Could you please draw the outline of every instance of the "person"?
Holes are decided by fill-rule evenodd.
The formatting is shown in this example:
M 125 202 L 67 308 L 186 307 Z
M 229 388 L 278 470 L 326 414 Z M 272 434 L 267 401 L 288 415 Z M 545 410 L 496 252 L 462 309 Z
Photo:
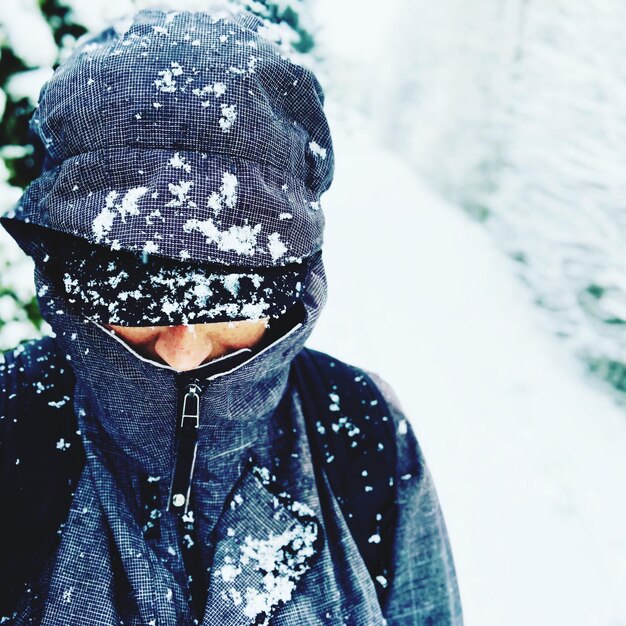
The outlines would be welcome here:
M 313 72 L 288 58 L 271 39 L 265 20 L 243 9 L 207 12 L 142 10 L 129 20 L 84 39 L 44 86 L 31 125 L 44 155 L 42 172 L 1 223 L 34 260 L 37 299 L 54 336 L 29 342 L 5 354 L 0 369 L 2 544 L 1 623 L 108 625 L 118 624 L 431 625 L 462 625 L 460 598 L 448 536 L 432 479 L 417 440 L 390 387 L 379 378 L 304 347 L 327 300 L 322 248 L 324 217 L 319 198 L 333 181 L 334 157 L 322 90 Z M 321 374 L 315 382 L 304 365 L 307 353 Z M 373 558 L 389 565 L 376 571 Z

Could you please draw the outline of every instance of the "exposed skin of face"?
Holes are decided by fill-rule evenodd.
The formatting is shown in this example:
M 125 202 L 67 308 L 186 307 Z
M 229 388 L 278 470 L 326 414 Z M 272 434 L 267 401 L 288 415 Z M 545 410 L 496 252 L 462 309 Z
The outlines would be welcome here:
M 258 320 L 188 325 L 142 327 L 130 327 L 111 325 L 105 325 L 141 355 L 167 364 L 179 371 L 187 371 L 211 360 L 243 348 L 252 348 L 262 339 L 268 324 L 268 318 Z

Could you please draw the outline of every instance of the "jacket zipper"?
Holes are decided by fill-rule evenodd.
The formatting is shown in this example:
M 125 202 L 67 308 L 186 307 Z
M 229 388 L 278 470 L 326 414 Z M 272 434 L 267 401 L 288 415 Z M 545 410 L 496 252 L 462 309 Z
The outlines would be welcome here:
M 182 516 L 187 514 L 189 506 L 190 494 L 197 451 L 200 410 L 200 399 L 203 388 L 195 381 L 185 385 L 185 390 L 176 427 L 174 467 L 169 492 L 167 510 L 172 511 Z

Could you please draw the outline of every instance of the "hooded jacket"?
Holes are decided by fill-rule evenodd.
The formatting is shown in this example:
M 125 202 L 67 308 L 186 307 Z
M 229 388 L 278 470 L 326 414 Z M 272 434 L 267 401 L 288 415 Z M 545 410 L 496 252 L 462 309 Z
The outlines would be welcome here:
M 36 272 L 42 310 L 54 326 L 59 353 L 65 354 L 77 379 L 73 400 L 86 460 L 56 552 L 22 600 L 14 624 L 252 624 L 256 623 L 289 624 L 462 624 L 460 602 L 449 542 L 433 483 L 412 430 L 388 387 L 377 378 L 392 411 L 398 442 L 398 514 L 389 593 L 385 607 L 379 605 L 375 589 L 327 481 L 318 489 L 298 392 L 288 382 L 288 365 L 310 334 L 326 297 L 326 285 L 321 261 L 309 271 L 301 319 L 258 353 L 233 354 L 184 374 L 140 356 L 99 325 L 64 310 L 63 297 Z M 174 430 L 181 387 L 191 378 L 202 386 L 199 449 L 193 483 L 193 524 L 186 524 L 164 509 L 173 460 Z M 152 518 L 159 520 L 159 535 L 145 532 L 145 484 L 157 485 Z M 190 598 L 189 572 L 198 577 L 202 597 Z M 287 500 L 279 500 L 265 478 L 273 474 Z M 297 544 L 292 562 L 279 562 L 283 547 Z M 0 389 L 7 389 L 11 373 L 0 366 Z M 22 391 L 27 394 L 45 381 L 45 374 Z M 2 413 L 5 420 L 29 418 Z M 268 562 L 274 575 L 267 578 Z
M 31 224 L 138 252 L 145 248 L 149 228 L 137 229 L 137 222 L 153 214 L 160 193 L 183 196 L 154 170 L 149 181 L 162 191 L 145 195 L 145 205 L 119 192 L 123 167 L 135 166 L 134 155 L 118 146 L 107 153 L 104 164 L 119 178 L 108 180 L 99 169 L 103 146 L 90 146 L 89 152 L 77 153 L 75 143 L 85 136 L 65 131 L 52 133 L 51 153 L 57 156 L 27 193 L 12 219 L 2 222 L 36 261 L 35 280 L 41 311 L 55 333 L 55 347 L 70 365 L 76 380 L 72 401 L 86 460 L 54 553 L 19 601 L 15 615 L 1 617 L 15 624 L 148 625 L 242 625 L 246 624 L 360 626 L 384 624 L 444 625 L 462 623 L 458 590 L 448 538 L 433 483 L 412 430 L 383 382 L 380 387 L 389 402 L 397 434 L 398 517 L 392 559 L 393 574 L 385 606 L 380 606 L 374 586 L 327 480 L 317 485 L 300 399 L 288 376 L 290 364 L 310 335 L 326 300 L 326 282 L 320 248 L 323 219 L 316 202 L 331 178 L 325 151 L 315 142 L 313 154 L 298 160 L 311 174 L 304 188 L 289 173 L 289 193 L 279 197 L 263 184 L 270 205 L 255 232 L 266 233 L 280 211 L 292 206 L 295 225 L 268 241 L 287 241 L 284 247 L 259 245 L 243 251 L 258 265 L 276 263 L 290 245 L 295 256 L 309 257 L 300 304 L 287 319 L 289 323 L 257 350 L 241 350 L 184 373 L 140 355 L 97 322 L 70 309 L 62 288 L 48 272 L 45 240 L 39 240 Z M 224 198 L 219 212 L 221 237 L 198 237 L 198 228 L 180 228 L 189 222 L 183 210 L 201 210 L 185 196 L 186 207 L 170 202 L 159 225 L 163 253 L 174 258 L 183 250 L 228 264 L 241 253 L 241 246 L 228 247 L 224 232 L 240 233 L 237 214 Z M 199 437 L 189 512 L 183 519 L 166 509 L 168 490 L 174 466 L 175 428 L 185 390 L 190 382 L 200 390 Z M 195 157 L 147 156 L 142 148 L 141 174 L 157 163 L 196 171 Z M 164 38 L 173 32 L 175 16 L 149 12 L 151 37 Z M 56 403 L 51 403 L 48 415 L 11 415 L 0 405 L 7 429 L 16 420 L 53 420 Z M 16 373 L 0 366 L 0 401 Z M 238 160 L 241 185 L 248 175 L 258 183 L 249 160 Z M 58 109 L 48 97 L 49 118 L 44 133 L 54 128 Z M 276 166 L 263 162 L 262 173 L 278 185 Z M 159 89 L 169 98 L 172 76 L 163 75 Z M 32 381 L 19 392 L 31 393 L 45 383 L 45 373 L 40 381 Z M 258 215 L 258 207 L 244 204 L 249 219 Z M 145 44 L 145 31 L 127 47 Z M 89 183 L 84 187 L 73 182 L 80 174 Z M 122 42 L 108 62 L 123 54 Z M 220 187 L 206 176 L 204 185 Z M 3 449 L 4 458 L 10 461 L 11 449 Z

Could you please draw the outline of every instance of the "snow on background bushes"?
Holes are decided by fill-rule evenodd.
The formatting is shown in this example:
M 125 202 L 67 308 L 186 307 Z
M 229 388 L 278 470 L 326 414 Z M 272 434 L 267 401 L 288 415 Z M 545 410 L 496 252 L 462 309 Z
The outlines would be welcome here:
M 622 483 L 626 474 L 626 424 L 621 387 L 624 339 L 622 318 L 604 319 L 583 300 L 588 292 L 609 295 L 609 287 L 623 280 L 624 158 L 626 111 L 621 97 L 626 84 L 623 26 L 626 6 L 621 2 L 564 0 L 541 3 L 520 0 L 442 1 L 393 0 L 383 3 L 316 1 L 322 29 L 315 33 L 318 51 L 323 49 L 337 165 L 335 182 L 322 201 L 328 217 L 326 256 L 330 285 L 329 306 L 314 335 L 319 347 L 379 372 L 393 384 L 421 443 L 437 485 L 451 539 L 467 626 L 626 626 L 626 500 Z M 604 292 L 591 287 L 611 273 Z
M 371 118 L 380 142 L 401 156 L 440 193 L 482 222 L 502 251 L 516 261 L 516 272 L 529 286 L 537 304 L 551 312 L 546 321 L 549 330 L 569 339 L 569 345 L 589 367 L 621 391 L 626 391 L 626 72 L 625 3 L 618 0 L 553 0 L 544 3 L 521 0 L 440 0 L 391 0 L 371 10 L 377 18 L 351 17 L 349 21 L 362 36 L 338 32 L 348 26 L 348 19 L 334 20 L 333 31 L 347 59 L 337 86 L 343 102 L 347 98 Z M 348 2 L 346 12 L 359 5 Z

